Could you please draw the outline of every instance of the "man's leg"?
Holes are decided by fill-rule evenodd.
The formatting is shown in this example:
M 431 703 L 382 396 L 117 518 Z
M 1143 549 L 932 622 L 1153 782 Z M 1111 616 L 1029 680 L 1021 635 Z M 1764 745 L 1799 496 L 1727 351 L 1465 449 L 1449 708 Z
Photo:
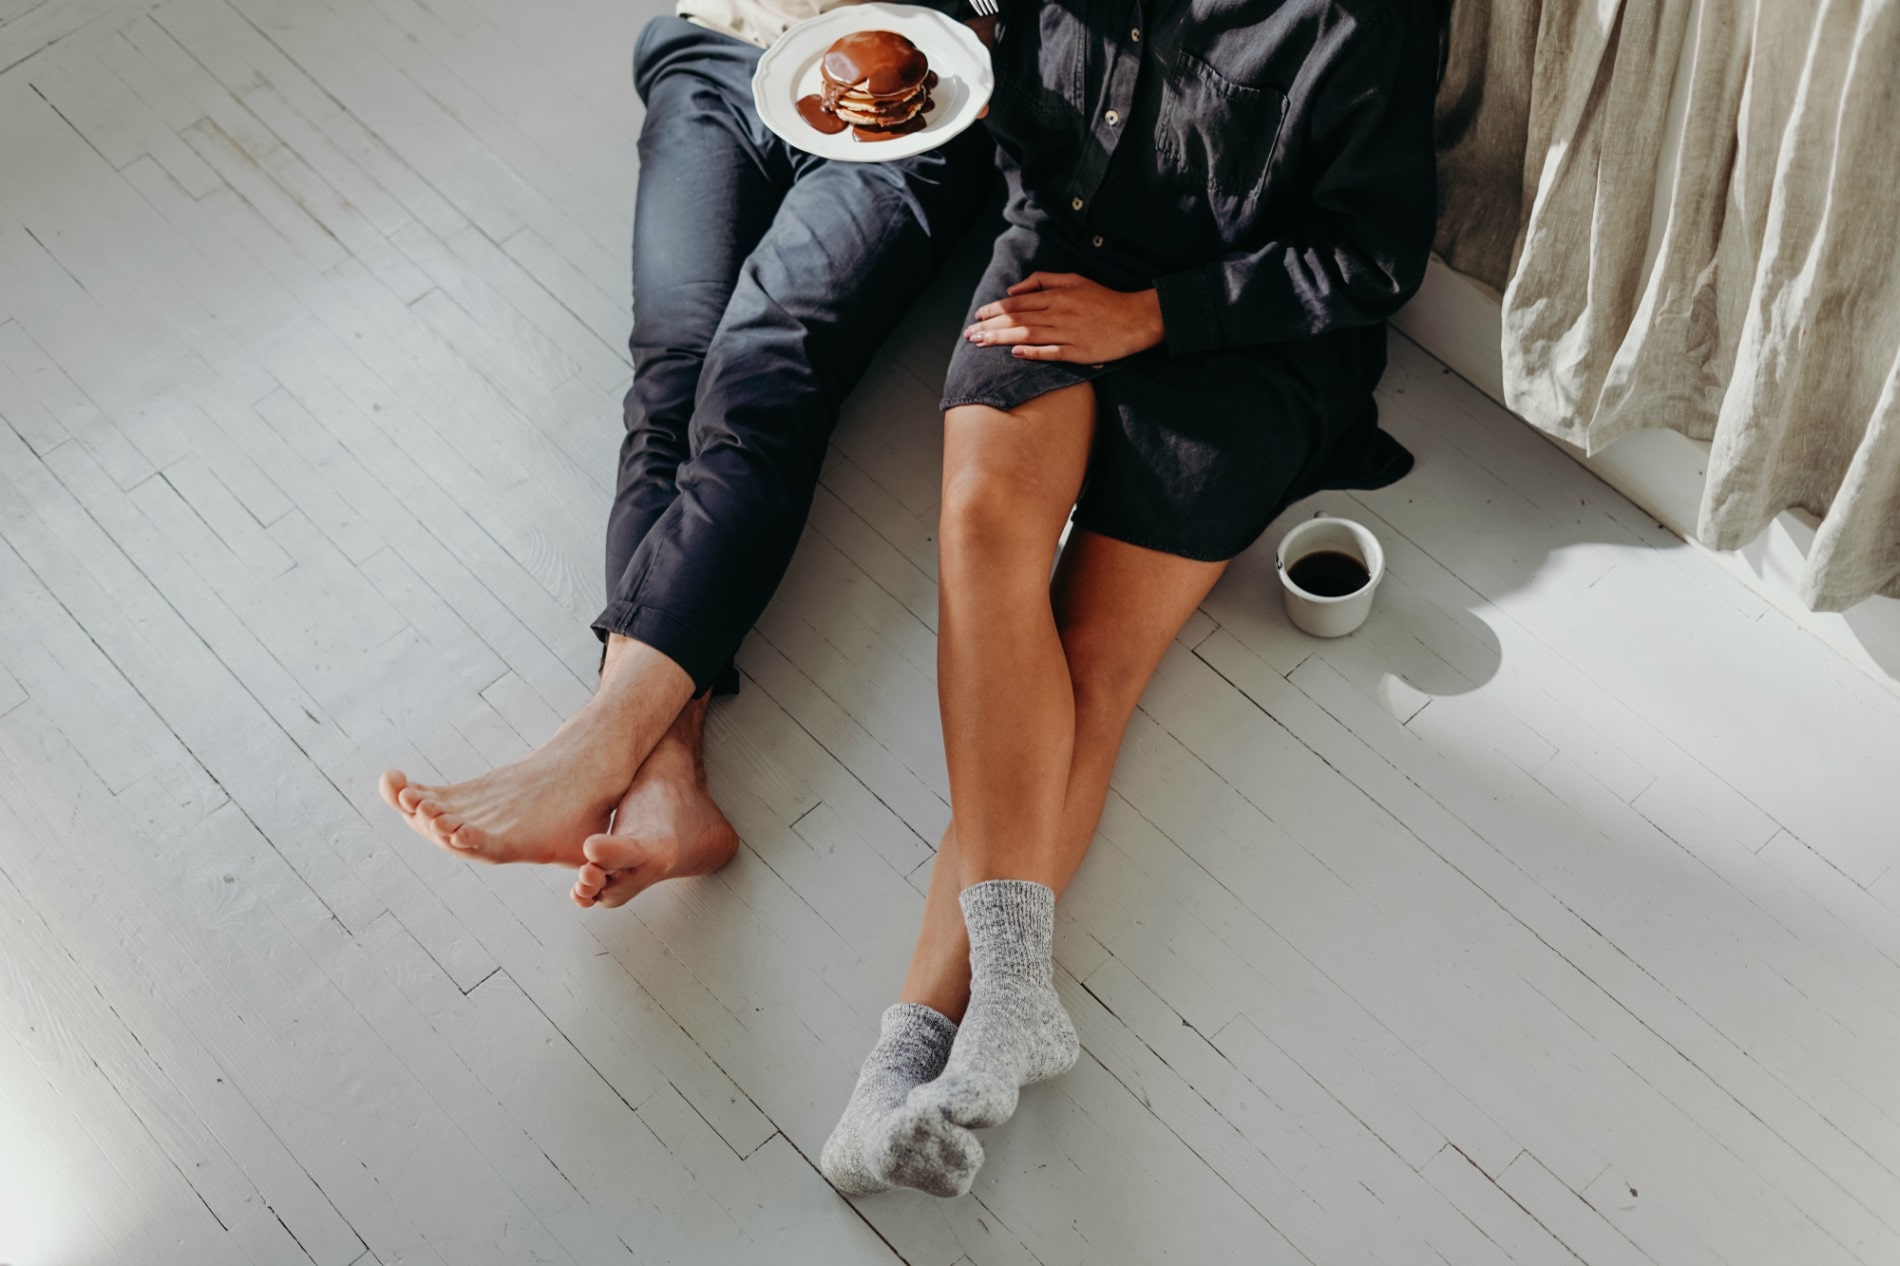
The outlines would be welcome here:
M 411 826 L 451 852 L 472 860 L 583 865 L 582 843 L 592 833 L 604 829 L 611 813 L 650 750 L 667 731 L 694 692 L 692 682 L 674 661 L 649 646 L 625 638 L 609 649 L 596 693 L 546 743 L 522 760 L 459 783 L 442 785 L 412 784 L 400 770 L 385 771 L 379 788 L 385 800 L 404 814 Z
M 610 612 L 629 632 L 679 660 L 702 690 L 730 658 L 782 579 L 805 521 L 838 410 L 878 347 L 988 194 L 988 155 L 973 145 L 959 145 L 893 164 L 849 164 L 799 159 L 800 172 L 763 241 L 748 259 L 702 370 L 691 430 L 691 457 L 677 470 L 678 497 L 645 533 Z M 575 899 L 617 905 L 664 876 L 683 873 L 668 857 L 717 858 L 725 840 L 685 839 L 632 812 L 585 845 L 590 866 L 578 877 Z M 702 780 L 675 779 L 653 802 L 686 807 L 688 821 L 721 836 Z
M 634 220 L 632 260 L 634 319 L 629 347 L 635 373 L 624 403 L 626 435 L 621 448 L 616 491 L 606 533 L 606 591 L 611 601 L 619 595 L 640 542 L 677 495 L 676 471 L 689 457 L 689 427 L 707 355 L 748 256 L 769 230 L 795 170 L 773 148 L 761 143 L 750 100 L 749 79 L 758 51 L 673 18 L 657 19 L 642 39 L 635 79 L 647 108 L 639 144 L 640 168 Z
M 579 869 L 571 895 L 578 906 L 616 908 L 660 880 L 709 874 L 729 862 L 738 849 L 739 838 L 713 799 L 706 778 L 703 750 L 703 727 L 711 694 L 703 693 L 691 700 L 646 759 L 615 811 L 611 834 L 595 834 L 583 843 L 585 862 Z
M 636 315 L 630 346 L 636 372 L 624 406 L 627 426 L 606 548 L 609 591 L 617 587 L 640 540 L 676 496 L 675 472 L 687 453 L 689 421 L 705 358 L 747 255 L 768 228 L 794 170 L 760 146 L 745 90 L 756 52 L 673 19 L 661 19 L 643 35 L 636 78 L 647 108 L 640 141 L 641 173 L 632 246 Z M 596 697 L 545 746 L 523 761 L 453 786 L 412 785 L 399 770 L 384 774 L 381 792 L 413 828 L 462 855 L 482 860 L 584 863 L 583 841 L 603 829 L 651 752 L 669 736 L 695 742 L 701 708 L 682 718 L 693 682 L 672 658 L 632 637 L 611 636 Z

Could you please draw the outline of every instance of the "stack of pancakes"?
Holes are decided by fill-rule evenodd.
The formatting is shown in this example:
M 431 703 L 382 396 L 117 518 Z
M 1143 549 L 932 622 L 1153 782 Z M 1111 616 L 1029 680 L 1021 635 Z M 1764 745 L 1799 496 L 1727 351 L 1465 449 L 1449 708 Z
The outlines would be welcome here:
M 823 108 L 846 124 L 866 131 L 895 131 L 906 128 L 929 106 L 929 90 L 936 80 L 923 53 L 906 37 L 890 31 L 872 30 L 846 36 L 833 43 L 820 62 Z

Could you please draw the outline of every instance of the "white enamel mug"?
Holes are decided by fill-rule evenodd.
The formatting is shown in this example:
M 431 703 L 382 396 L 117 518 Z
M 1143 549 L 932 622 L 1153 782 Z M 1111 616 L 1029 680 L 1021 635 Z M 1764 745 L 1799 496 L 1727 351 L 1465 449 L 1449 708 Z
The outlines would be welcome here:
M 1371 610 L 1374 593 L 1384 573 L 1383 551 L 1376 537 L 1361 524 L 1342 518 L 1319 516 L 1299 524 L 1287 533 L 1278 546 L 1276 561 L 1287 613 L 1295 626 L 1312 635 L 1329 638 L 1348 635 L 1363 624 Z M 1291 568 L 1302 559 L 1321 552 L 1335 552 L 1357 559 L 1367 570 L 1368 582 L 1353 592 L 1335 597 L 1312 594 L 1298 586 L 1290 575 Z

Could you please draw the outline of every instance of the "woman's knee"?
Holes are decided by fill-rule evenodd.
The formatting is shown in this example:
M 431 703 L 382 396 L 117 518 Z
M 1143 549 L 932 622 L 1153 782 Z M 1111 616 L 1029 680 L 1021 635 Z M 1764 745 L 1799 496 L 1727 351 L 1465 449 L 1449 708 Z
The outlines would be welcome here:
M 1080 400 L 1060 391 L 1007 411 L 979 405 L 958 406 L 947 411 L 945 460 L 940 517 L 942 546 L 952 556 L 993 557 L 999 550 L 1028 549 L 1052 555 L 1057 537 L 1073 506 L 1087 460 L 1090 429 L 1085 417 L 1070 415 Z
M 1052 553 L 1061 518 L 1071 508 L 1062 493 L 1051 490 L 1036 473 L 999 446 L 993 449 L 971 445 L 946 461 L 942 490 L 940 534 L 943 548 L 951 554 L 983 558 L 1030 545 Z
M 942 546 L 951 557 L 966 556 L 979 559 L 1028 542 L 1031 538 L 1026 528 L 1030 517 L 1020 483 L 1008 472 L 981 465 L 946 474 L 942 497 L 940 532 Z

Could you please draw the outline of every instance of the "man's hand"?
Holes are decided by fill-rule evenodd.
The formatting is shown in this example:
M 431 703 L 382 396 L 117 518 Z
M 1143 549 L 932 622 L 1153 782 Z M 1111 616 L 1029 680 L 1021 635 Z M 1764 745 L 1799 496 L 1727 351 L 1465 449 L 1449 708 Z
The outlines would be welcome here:
M 1006 298 L 977 309 L 977 320 L 963 335 L 978 345 L 1008 345 L 1017 357 L 1095 365 L 1129 356 L 1162 343 L 1164 332 L 1157 292 L 1152 289 L 1130 293 L 1113 290 L 1075 274 L 1037 272 L 1009 288 Z

